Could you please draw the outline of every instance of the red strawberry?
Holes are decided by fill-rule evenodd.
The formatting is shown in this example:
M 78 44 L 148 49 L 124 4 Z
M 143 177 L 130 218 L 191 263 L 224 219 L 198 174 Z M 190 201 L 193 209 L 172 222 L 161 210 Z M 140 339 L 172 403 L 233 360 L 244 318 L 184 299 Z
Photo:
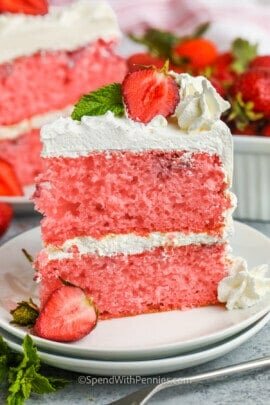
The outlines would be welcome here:
M 54 341 L 65 342 L 69 342 L 78 340 L 89 334 L 96 325 L 97 321 L 97 312 L 92 300 L 88 298 L 82 289 L 78 287 L 70 285 L 63 285 L 53 292 L 42 309 L 36 321 L 34 328 L 34 332 L 40 337 Z
M 131 55 L 127 60 L 128 70 L 131 72 L 135 71 L 140 70 L 146 66 L 154 66 L 158 68 L 162 68 L 165 62 L 165 60 L 161 58 L 153 56 L 148 53 L 138 53 Z
M 234 135 L 245 135 L 247 136 L 252 135 L 250 136 L 258 135 L 258 129 L 256 123 L 251 123 L 247 125 L 242 129 L 240 129 L 236 127 L 232 131 Z
M 223 97 L 226 95 L 226 90 L 223 85 L 221 81 L 220 81 L 216 78 L 215 77 L 211 77 L 210 79 L 211 83 L 218 93 Z
M 207 39 L 201 38 L 192 38 L 180 42 L 180 43 L 175 46 L 173 52 L 175 56 L 180 58 L 187 62 L 187 64 L 196 69 L 201 69 L 213 64 L 218 54 L 217 48 L 213 42 Z
M 253 102 L 253 110 L 256 112 L 262 113 L 265 118 L 270 117 L 270 71 L 264 70 L 259 70 L 253 69 L 243 73 L 244 74 L 238 77 L 233 88 L 233 94 L 241 94 L 242 98 L 245 103 L 249 102 Z
M 219 81 L 224 82 L 229 85 L 233 82 L 236 76 L 236 74 L 232 69 L 231 67 L 233 62 L 233 55 L 229 52 L 224 52 L 226 53 L 219 54 L 216 59 L 213 65 L 212 64 L 213 72 L 213 77 L 214 77 L 219 80 Z
M 15 173 L 11 164 L 6 161 L 2 159 L 0 159 L 0 196 L 18 196 L 23 195 L 23 192 Z
M 0 13 L 6 13 L 4 12 L 15 13 L 20 13 L 34 15 L 43 15 L 47 13 L 48 11 L 48 1 L 46 0 L 0 0 Z
M 123 82 L 122 88 L 124 101 L 129 117 L 135 121 L 146 123 L 152 120 L 155 116 L 160 115 L 167 117 L 173 114 L 179 101 L 179 90 L 175 80 L 167 73 L 168 66 L 166 66 L 160 70 L 152 68 L 128 73 Z
M 270 69 L 270 55 L 260 55 L 262 56 L 258 56 L 250 63 L 250 67 L 252 68 L 261 69 Z
M 261 134 L 268 137 L 269 136 L 270 138 L 270 123 L 267 123 L 263 128 L 261 133 L 263 133 Z
M 7 204 L 3 203 L 0 203 L 0 236 L 2 236 L 5 232 L 9 226 L 13 216 L 13 212 L 11 206 Z

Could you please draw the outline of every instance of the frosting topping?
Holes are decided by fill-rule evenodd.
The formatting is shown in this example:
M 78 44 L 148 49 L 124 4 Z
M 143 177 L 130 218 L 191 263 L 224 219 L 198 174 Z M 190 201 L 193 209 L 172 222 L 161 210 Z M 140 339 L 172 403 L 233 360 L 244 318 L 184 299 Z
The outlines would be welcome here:
M 228 310 L 236 309 L 247 308 L 252 306 L 259 302 L 267 293 L 270 293 L 270 278 L 265 277 L 269 267 L 266 264 L 257 266 L 250 270 L 248 270 L 247 262 L 242 258 L 239 257 L 234 259 L 234 262 L 230 272 L 229 276 L 224 278 L 219 284 L 218 289 L 218 300 L 223 303 L 225 303 Z
M 49 50 L 53 51 L 60 50 L 72 51 L 100 38 L 107 40 L 115 39 L 120 37 L 120 33 L 115 15 L 113 11 L 107 3 L 103 1 L 78 0 L 70 4 L 59 6 L 50 6 L 49 13 L 43 16 L 37 16 L 22 14 L 12 14 L 8 13 L 0 14 L 0 63 L 7 62 L 21 56 L 27 56 L 42 50 Z
M 195 131 L 210 130 L 215 122 L 220 119 L 222 113 L 230 107 L 230 103 L 224 100 L 217 92 L 210 82 L 205 78 L 201 76 L 193 77 L 188 74 L 176 74 L 171 71 L 180 88 L 180 102 L 176 108 L 175 115 L 177 117 L 178 123 L 180 128 L 187 131 Z
M 171 232 L 167 233 L 153 232 L 145 236 L 138 235 L 134 233 L 124 234 L 110 234 L 100 239 L 96 239 L 89 236 L 87 237 L 79 237 L 65 241 L 65 242 L 60 248 L 50 245 L 45 248 L 49 260 L 53 260 L 64 259 L 73 257 L 72 247 L 76 246 L 78 250 L 79 254 L 97 254 L 100 256 L 111 256 L 119 254 L 125 254 L 129 255 L 134 254 L 139 254 L 159 247 L 172 246 L 187 246 L 191 244 L 203 244 L 224 243 L 225 233 L 223 237 L 212 236 L 205 233 L 194 233 L 186 234 L 179 232 Z

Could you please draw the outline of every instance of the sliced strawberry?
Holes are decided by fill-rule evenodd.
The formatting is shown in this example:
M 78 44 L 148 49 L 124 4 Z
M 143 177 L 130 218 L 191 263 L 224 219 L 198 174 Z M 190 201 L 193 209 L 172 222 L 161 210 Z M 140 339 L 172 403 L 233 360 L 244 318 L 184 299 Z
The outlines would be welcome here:
M 270 55 L 261 55 L 259 56 L 258 56 L 251 62 L 250 67 L 255 69 L 270 69 Z
M 65 342 L 69 342 L 78 340 L 89 334 L 92 329 L 96 326 L 97 320 L 97 311 L 91 299 L 87 297 L 83 290 L 78 287 L 70 285 L 63 285 L 52 293 L 39 315 L 34 327 L 34 332 L 40 337 L 54 341 Z
M 161 69 L 165 62 L 165 60 L 161 58 L 153 56 L 148 53 L 138 53 L 131 55 L 127 60 L 128 70 L 131 72 L 139 70 L 145 69 L 145 67 L 154 66 Z
M 5 196 L 18 196 L 23 195 L 23 191 L 20 185 L 16 175 L 13 168 L 11 164 L 6 161 L 2 159 L 0 159 L 0 195 Z
M 129 117 L 135 121 L 146 123 L 152 120 L 155 116 L 160 115 L 167 117 L 173 114 L 179 101 L 179 90 L 175 80 L 166 73 L 166 69 L 157 70 L 157 69 L 152 68 L 128 73 L 123 82 L 122 88 L 124 101 Z
M 20 13 L 34 15 L 43 15 L 47 13 L 48 13 L 48 1 L 46 0 L 0 0 L 0 13 L 6 13 L 4 12 L 15 13 Z
M 4 203 L 0 203 L 0 236 L 2 236 L 6 231 L 9 226 L 13 216 L 13 211 L 10 205 Z

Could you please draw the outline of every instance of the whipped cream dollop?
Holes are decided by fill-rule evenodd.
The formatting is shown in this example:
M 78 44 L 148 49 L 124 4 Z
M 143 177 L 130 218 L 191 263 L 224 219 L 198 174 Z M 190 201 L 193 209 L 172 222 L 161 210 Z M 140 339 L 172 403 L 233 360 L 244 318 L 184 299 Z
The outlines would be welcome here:
M 178 84 L 180 89 L 180 102 L 176 108 L 175 115 L 177 118 L 179 126 L 182 130 L 191 131 L 197 131 L 210 130 L 215 122 L 220 119 L 222 113 L 230 107 L 230 103 L 222 98 L 208 80 L 202 76 L 194 77 L 188 74 L 178 74 L 171 72 Z
M 107 2 L 99 0 L 77 0 L 75 2 L 61 6 L 51 6 L 47 15 L 38 16 L 6 13 L 0 14 L 0 63 L 7 62 L 21 56 L 27 56 L 43 50 L 52 51 L 63 50 L 72 51 L 100 38 L 107 40 L 114 40 L 120 37 L 120 32 L 115 14 Z
M 248 270 L 247 262 L 242 258 L 239 257 L 234 259 L 234 262 L 230 272 L 229 276 L 224 278 L 219 284 L 218 289 L 218 300 L 223 303 L 225 303 L 228 310 L 248 308 L 259 302 L 267 293 L 270 293 L 270 278 L 265 277 L 268 270 L 268 266 L 264 264 L 256 267 L 250 270 Z

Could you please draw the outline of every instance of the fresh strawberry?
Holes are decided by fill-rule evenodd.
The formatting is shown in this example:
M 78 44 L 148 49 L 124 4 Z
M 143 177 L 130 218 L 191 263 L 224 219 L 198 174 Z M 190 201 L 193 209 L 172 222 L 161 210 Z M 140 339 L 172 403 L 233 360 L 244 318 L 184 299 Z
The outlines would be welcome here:
M 161 70 L 153 68 L 128 73 L 123 82 L 122 88 L 124 101 L 129 117 L 135 121 L 146 123 L 152 120 L 155 116 L 160 115 L 167 117 L 173 114 L 179 101 L 179 90 L 175 80 L 168 73 L 168 64 L 167 62 Z
M 190 65 L 192 68 L 199 69 L 205 68 L 207 66 L 212 65 L 217 57 L 218 53 L 217 49 L 215 45 L 212 41 L 202 38 L 193 38 L 186 40 L 180 41 L 174 48 L 173 52 L 176 58 L 178 58 L 188 65 Z
M 261 134 L 265 136 L 270 137 L 270 123 L 268 122 L 262 129 Z
M 97 320 L 97 311 L 91 299 L 87 297 L 83 290 L 78 287 L 70 285 L 63 285 L 52 293 L 39 315 L 33 329 L 35 334 L 43 338 L 55 341 L 64 342 L 70 342 L 79 340 L 91 332 L 92 329 L 96 326 Z
M 23 191 L 19 183 L 15 173 L 11 164 L 6 161 L 2 159 L 0 159 L 0 196 L 18 196 L 23 195 Z
M 236 127 L 235 128 L 234 127 L 232 131 L 234 135 L 243 135 L 247 136 L 252 135 L 250 136 L 258 135 L 258 129 L 255 123 L 251 123 L 247 125 L 242 129 L 240 129 Z
M 211 78 L 213 77 L 221 83 L 223 83 L 223 85 L 230 86 L 235 79 L 236 75 L 236 73 L 232 70 L 233 56 L 231 52 L 226 52 L 218 55 L 212 67 L 213 72 Z
M 155 66 L 156 68 L 160 68 L 164 65 L 165 61 L 163 58 L 155 57 L 148 53 L 138 53 L 131 55 L 127 60 L 128 70 L 131 72 L 135 71 L 140 70 L 146 66 Z
M 250 64 L 250 68 L 259 69 L 270 69 L 270 55 L 260 55 L 262 56 L 257 56 Z
M 220 81 L 216 78 L 215 77 L 211 77 L 210 80 L 213 86 L 219 94 L 223 97 L 227 96 L 226 95 L 226 90 L 221 81 Z
M 245 103 L 252 102 L 252 107 L 254 112 L 260 113 L 266 118 L 270 118 L 270 71 L 265 70 L 253 69 L 248 71 L 247 71 L 238 77 L 234 85 L 233 90 L 234 95 L 241 94 L 242 98 Z
M 13 212 L 11 206 L 7 204 L 3 203 L 0 203 L 0 236 L 2 236 L 6 231 L 9 226 L 13 216 Z
M 0 0 L 0 13 L 20 13 L 34 15 L 43 15 L 47 13 L 48 11 L 48 1 L 46 0 Z

